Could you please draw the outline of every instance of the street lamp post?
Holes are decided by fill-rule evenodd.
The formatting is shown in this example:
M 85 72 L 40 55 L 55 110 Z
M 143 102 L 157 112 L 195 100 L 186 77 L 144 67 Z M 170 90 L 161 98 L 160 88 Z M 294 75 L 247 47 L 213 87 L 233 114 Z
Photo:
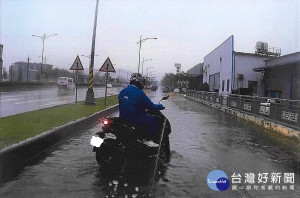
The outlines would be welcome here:
M 149 39 L 158 39 L 156 38 L 148 38 L 142 39 L 142 34 L 140 37 L 140 41 L 136 43 L 139 44 L 139 57 L 138 68 L 138 72 L 139 74 L 140 64 L 140 58 L 141 46 L 142 42 L 144 42 Z
M 147 59 L 143 60 L 145 59 L 143 57 L 142 66 L 142 76 L 143 74 L 143 65 L 145 61 L 149 61 L 149 60 L 152 61 L 152 59 Z
M 44 47 L 45 39 L 49 38 L 49 37 L 58 35 L 59 34 L 55 34 L 47 36 L 46 37 L 45 32 L 42 36 L 32 35 L 34 37 L 38 37 L 42 39 L 43 43 L 42 52 L 42 57 L 41 55 L 42 60 L 41 65 L 41 69 L 40 74 L 42 78 L 42 68 L 43 64 L 44 52 Z M 40 79 L 41 81 L 41 78 Z

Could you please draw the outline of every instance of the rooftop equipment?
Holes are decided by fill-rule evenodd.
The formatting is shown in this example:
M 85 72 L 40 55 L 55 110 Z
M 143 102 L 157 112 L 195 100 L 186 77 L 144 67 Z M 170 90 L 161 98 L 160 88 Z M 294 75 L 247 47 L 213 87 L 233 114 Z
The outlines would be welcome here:
M 255 53 L 257 54 L 270 56 L 279 57 L 281 54 L 281 49 L 277 47 L 271 47 L 271 46 L 269 47 L 267 42 L 265 42 L 260 41 L 256 42 L 255 50 L 256 49 Z

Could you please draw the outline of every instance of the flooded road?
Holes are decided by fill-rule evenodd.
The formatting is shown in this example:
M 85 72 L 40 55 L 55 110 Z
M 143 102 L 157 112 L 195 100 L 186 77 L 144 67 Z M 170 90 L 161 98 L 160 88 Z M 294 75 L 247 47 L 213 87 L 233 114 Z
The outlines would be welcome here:
M 240 120 L 233 116 L 182 97 L 173 96 L 168 100 L 161 103 L 167 108 L 163 112 L 170 122 L 173 130 L 170 135 L 171 153 L 171 161 L 166 166 L 166 172 L 154 185 L 151 192 L 152 197 L 172 197 L 176 198 L 183 197 L 278 197 L 300 197 L 299 180 L 299 142 L 273 133 Z M 149 183 L 143 184 L 137 184 L 123 183 L 116 178 L 103 176 L 98 167 L 90 142 L 91 136 L 99 130 L 99 125 L 94 124 L 79 133 L 59 143 L 41 154 L 33 165 L 25 167 L 24 171 L 15 179 L 4 184 L 0 188 L 0 197 L 109 197 L 149 197 Z M 214 191 L 208 186 L 207 179 L 210 172 L 216 170 L 221 170 L 225 172 L 231 184 L 227 191 Z M 163 93 L 153 93 L 149 94 L 153 102 L 158 102 Z M 254 176 L 253 180 L 246 175 Z M 261 175 L 266 176 L 261 179 Z

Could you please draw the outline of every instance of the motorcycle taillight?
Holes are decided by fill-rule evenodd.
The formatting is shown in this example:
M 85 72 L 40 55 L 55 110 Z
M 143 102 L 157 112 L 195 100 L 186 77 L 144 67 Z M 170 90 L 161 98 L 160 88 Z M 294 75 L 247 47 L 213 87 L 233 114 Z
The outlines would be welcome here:
M 105 118 L 101 120 L 103 121 L 101 122 L 105 125 L 103 126 L 107 126 L 110 122 L 109 119 Z

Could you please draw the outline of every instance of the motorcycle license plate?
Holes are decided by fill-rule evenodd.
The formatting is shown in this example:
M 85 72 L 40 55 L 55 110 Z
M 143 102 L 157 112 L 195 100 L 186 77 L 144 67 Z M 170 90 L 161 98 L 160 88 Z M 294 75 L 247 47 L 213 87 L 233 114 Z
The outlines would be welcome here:
M 114 134 L 110 133 L 105 133 L 105 135 L 104 139 L 117 139 L 117 138 Z

